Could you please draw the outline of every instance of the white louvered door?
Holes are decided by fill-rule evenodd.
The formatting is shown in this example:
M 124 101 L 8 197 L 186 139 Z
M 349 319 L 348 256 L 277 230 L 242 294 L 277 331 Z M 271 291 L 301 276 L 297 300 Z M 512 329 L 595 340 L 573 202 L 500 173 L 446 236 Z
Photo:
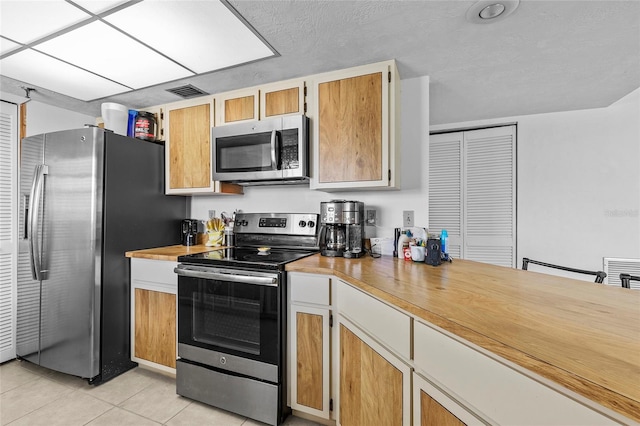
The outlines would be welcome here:
M 502 266 L 515 267 L 515 230 L 515 126 L 505 126 L 464 132 L 464 150 L 463 159 L 464 181 L 463 190 L 464 206 L 463 210 L 464 236 L 464 258 Z
M 17 240 L 16 229 L 17 167 L 18 112 L 17 105 L 3 101 L 1 101 L 0 114 L 0 363 L 15 358 L 15 297 Z
M 462 190 L 462 155 L 463 132 L 456 132 L 429 136 L 429 232 L 439 232 L 443 229 L 447 230 L 449 240 L 447 251 L 452 258 L 463 258 L 462 251 L 462 209 L 463 205 Z
M 434 135 L 430 136 L 429 231 L 439 232 L 446 228 L 449 235 L 449 246 L 447 250 L 452 257 L 472 260 L 515 268 L 516 250 L 516 126 L 503 126 L 492 128 Z

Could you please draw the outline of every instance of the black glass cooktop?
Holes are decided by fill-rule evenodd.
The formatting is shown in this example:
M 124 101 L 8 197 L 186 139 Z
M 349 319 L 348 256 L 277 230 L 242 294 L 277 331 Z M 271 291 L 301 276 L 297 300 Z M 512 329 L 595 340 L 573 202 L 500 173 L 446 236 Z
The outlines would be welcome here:
M 317 250 L 302 250 L 280 249 L 273 248 L 267 249 L 250 247 L 248 248 L 226 248 L 203 253 L 182 256 L 178 257 L 178 262 L 184 263 L 201 264 L 223 267 L 240 267 L 256 269 L 283 270 L 285 264 L 317 253 Z

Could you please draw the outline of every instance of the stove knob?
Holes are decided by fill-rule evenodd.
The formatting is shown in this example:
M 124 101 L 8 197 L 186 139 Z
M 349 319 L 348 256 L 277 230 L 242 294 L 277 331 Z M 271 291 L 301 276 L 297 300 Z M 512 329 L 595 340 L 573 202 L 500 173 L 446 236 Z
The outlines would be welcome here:
M 299 222 L 299 226 L 302 228 L 304 228 L 306 226 L 306 222 L 304 220 L 300 220 Z
M 313 221 L 308 221 L 308 223 L 307 224 L 309 228 L 313 228 L 315 226 L 315 222 Z

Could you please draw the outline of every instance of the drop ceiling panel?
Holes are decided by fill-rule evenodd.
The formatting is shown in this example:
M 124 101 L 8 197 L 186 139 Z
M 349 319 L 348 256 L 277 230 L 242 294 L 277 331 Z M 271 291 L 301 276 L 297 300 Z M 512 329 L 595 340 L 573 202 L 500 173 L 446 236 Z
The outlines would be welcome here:
M 184 65 L 197 73 L 203 73 L 271 56 L 275 53 L 224 5 L 218 1 L 164 2 L 145 1 L 131 6 L 106 17 L 105 20 Z M 165 31 L 158 31 L 158 28 L 165 28 Z
M 4 76 L 19 80 L 86 101 L 103 97 L 117 93 L 128 91 L 128 88 L 77 68 L 31 49 L 27 49 L 1 60 L 0 67 Z M 42 74 L 43 69 L 48 71 Z
M 4 54 L 17 48 L 21 46 L 21 45 L 8 40 L 3 38 L 0 38 L 0 55 Z
M 68 62 L 122 84 L 136 89 L 193 75 L 189 71 L 102 22 L 96 21 L 38 45 L 37 49 Z
M 66 2 L 60 0 L 38 1 L 6 1 L 2 0 L 2 13 L 0 19 L 0 26 L 2 35 L 20 43 L 26 44 L 56 32 L 61 29 L 75 24 L 90 18 L 88 14 Z
M 121 4 L 127 3 L 128 0 L 93 0 L 75 1 L 73 2 L 92 13 L 99 14 L 113 8 Z

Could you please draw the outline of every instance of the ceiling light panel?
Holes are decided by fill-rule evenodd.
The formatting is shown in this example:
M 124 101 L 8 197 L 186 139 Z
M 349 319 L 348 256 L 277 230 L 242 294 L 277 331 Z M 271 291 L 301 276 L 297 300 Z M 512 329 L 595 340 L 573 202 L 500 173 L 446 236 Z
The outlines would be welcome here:
M 38 45 L 37 49 L 68 62 L 108 78 L 124 85 L 137 89 L 168 81 L 186 77 L 194 75 L 189 71 L 102 22 L 96 21 Z
M 217 0 L 207 1 L 143 1 L 107 16 L 104 19 L 197 73 L 203 73 L 275 55 L 271 49 L 222 3 Z
M 0 37 L 0 55 L 2 55 L 11 51 L 21 46 L 21 45 Z
M 3 75 L 18 80 L 86 101 L 95 99 L 127 91 L 129 88 L 84 71 L 31 49 L 27 49 L 0 60 L 0 65 Z
M 65 28 L 91 18 L 88 14 L 66 2 L 58 0 L 42 1 L 4 1 L 0 1 L 0 35 L 7 37 L 20 43 L 27 44 Z
M 92 0 L 78 1 L 74 0 L 74 3 L 87 10 L 95 14 L 99 14 L 115 7 L 122 4 L 127 3 L 128 0 Z

